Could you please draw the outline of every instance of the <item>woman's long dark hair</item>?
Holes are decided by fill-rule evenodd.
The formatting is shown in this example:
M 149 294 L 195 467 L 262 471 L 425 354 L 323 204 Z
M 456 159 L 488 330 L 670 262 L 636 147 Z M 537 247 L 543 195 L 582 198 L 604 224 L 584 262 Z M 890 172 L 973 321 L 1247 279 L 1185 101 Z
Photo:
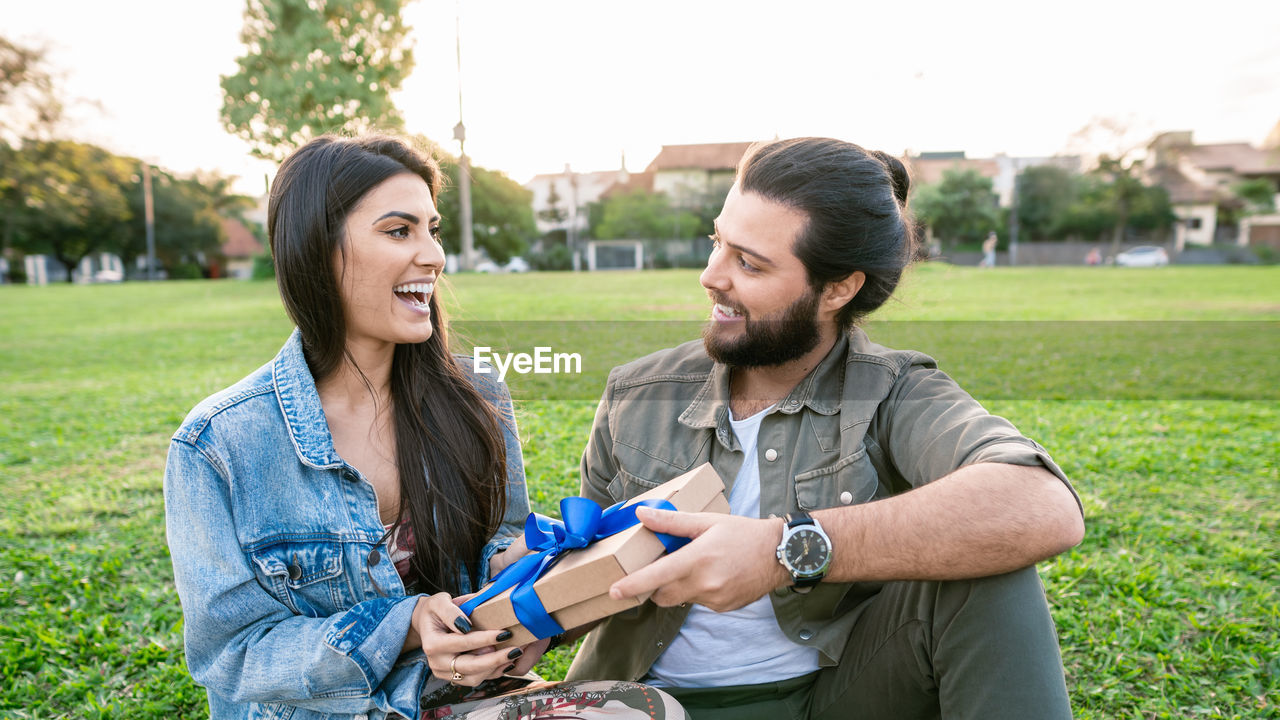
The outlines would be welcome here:
M 481 549 L 500 525 L 506 504 L 506 459 L 504 439 L 495 408 L 480 395 L 450 351 L 446 318 L 434 292 L 429 300 L 434 334 L 425 342 L 395 346 L 390 381 L 391 409 L 400 492 L 399 519 L 407 514 L 415 539 L 415 549 L 411 563 L 418 591 L 459 593 L 462 570 L 476 580 Z M 284 161 L 272 185 L 268 205 L 268 234 L 279 288 L 286 311 L 299 328 L 308 365 L 317 382 L 328 377 L 351 359 L 346 349 L 346 329 L 334 258 L 345 251 L 345 220 L 369 190 L 394 175 L 410 171 L 428 184 L 434 202 L 441 188 L 442 175 L 435 161 L 395 138 L 375 135 L 354 138 L 325 136 L 310 141 Z

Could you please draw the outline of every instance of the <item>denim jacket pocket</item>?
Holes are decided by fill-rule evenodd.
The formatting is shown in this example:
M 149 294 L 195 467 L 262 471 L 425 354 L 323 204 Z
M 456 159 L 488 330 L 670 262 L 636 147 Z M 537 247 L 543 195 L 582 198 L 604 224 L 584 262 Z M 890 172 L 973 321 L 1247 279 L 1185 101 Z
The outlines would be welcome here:
M 874 497 L 878 486 L 878 475 L 868 456 L 865 445 L 860 445 L 856 451 L 827 467 L 805 472 L 795 476 L 794 481 L 797 505 L 804 510 L 814 510 L 868 502 Z
M 281 542 L 253 551 L 251 555 L 257 570 L 259 583 L 277 599 L 287 605 L 294 613 L 311 617 L 329 616 L 333 607 L 340 607 L 343 594 L 339 585 L 344 574 L 341 543 L 332 542 Z
M 250 720 L 291 720 L 294 716 L 298 707 L 282 703 L 255 703 L 250 705 L 249 714 Z

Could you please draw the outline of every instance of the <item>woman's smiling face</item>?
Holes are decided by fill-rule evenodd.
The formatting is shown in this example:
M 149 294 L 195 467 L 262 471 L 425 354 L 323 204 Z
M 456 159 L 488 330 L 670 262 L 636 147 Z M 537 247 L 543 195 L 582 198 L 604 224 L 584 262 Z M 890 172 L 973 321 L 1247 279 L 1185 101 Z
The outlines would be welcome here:
M 430 305 L 435 284 L 443 269 L 445 257 L 438 239 L 440 220 L 428 185 L 420 176 L 406 172 L 392 176 L 369 191 L 346 217 L 344 242 L 336 254 L 334 265 L 341 294 L 348 346 L 419 343 L 428 340 L 434 331 Z

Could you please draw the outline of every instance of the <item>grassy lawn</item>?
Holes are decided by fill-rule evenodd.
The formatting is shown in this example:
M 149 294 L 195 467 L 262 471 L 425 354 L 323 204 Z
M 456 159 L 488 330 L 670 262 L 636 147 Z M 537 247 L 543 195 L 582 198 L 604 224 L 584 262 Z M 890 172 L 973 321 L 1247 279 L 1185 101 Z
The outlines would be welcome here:
M 1280 438 L 1280 268 L 1086 268 L 981 270 L 927 265 L 910 273 L 898 298 L 868 328 L 881 343 L 927 351 L 984 403 L 1048 447 L 1073 479 L 1088 512 L 1088 536 L 1080 548 L 1041 565 L 1060 635 L 1077 718 L 1280 718 Z M 204 693 L 187 676 L 182 658 L 181 619 L 163 536 L 161 474 L 169 437 L 191 405 L 271 359 L 291 328 L 269 283 L 177 282 L 151 285 L 0 289 L 0 718 L 204 718 Z M 449 298 L 462 352 L 478 345 L 527 353 L 539 345 L 582 355 L 581 375 L 508 375 L 519 409 L 534 509 L 551 514 L 560 496 L 577 492 L 577 464 L 604 376 L 613 364 L 695 336 L 708 307 L 692 271 L 459 277 Z M 543 661 L 542 674 L 556 678 L 568 664 L 567 649 Z

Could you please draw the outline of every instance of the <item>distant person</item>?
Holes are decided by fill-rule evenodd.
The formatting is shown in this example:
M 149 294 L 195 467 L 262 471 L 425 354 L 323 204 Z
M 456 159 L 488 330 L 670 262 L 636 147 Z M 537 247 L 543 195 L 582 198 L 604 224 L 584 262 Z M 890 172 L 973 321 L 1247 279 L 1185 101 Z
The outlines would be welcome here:
M 1081 506 L 1065 475 L 1042 447 L 987 411 L 923 353 L 888 349 L 871 341 L 858 322 L 890 299 L 914 251 L 907 171 L 897 158 L 833 139 L 803 138 L 756 145 L 745 156 L 715 224 L 714 248 L 700 277 L 711 307 L 703 338 L 652 354 L 612 370 L 581 462 L 581 493 L 604 504 L 626 500 L 707 461 L 727 483 L 732 514 L 638 512 L 649 528 L 693 538 L 688 545 L 614 583 L 613 597 L 652 598 L 638 608 L 609 618 L 592 630 L 568 674 L 569 679 L 613 677 L 655 684 L 676 697 L 696 720 L 775 718 L 837 720 L 956 718 L 1061 720 L 1071 715 L 1056 631 L 1034 563 L 1068 549 L 1083 537 Z
M 540 686 L 499 701 L 488 696 L 529 685 L 526 674 L 547 648 L 548 639 L 510 650 L 493 649 L 509 631 L 474 631 L 455 603 L 506 564 L 529 508 L 520 445 L 507 387 L 492 376 L 472 373 L 472 359 L 451 355 L 437 288 L 445 260 L 439 239 L 440 171 L 434 161 L 395 139 L 378 136 L 345 139 L 325 136 L 307 143 L 284 162 L 271 187 L 267 232 L 283 303 L 296 328 L 273 361 L 193 409 L 171 441 L 164 481 L 167 536 L 183 611 L 186 661 L 193 678 L 207 689 L 211 719 L 491 718 L 522 703 L 555 703 L 559 717 L 684 717 L 671 697 L 640 684 L 605 682 Z
M 978 266 L 991 268 L 996 266 L 996 251 L 998 243 L 998 237 L 996 232 L 992 231 L 988 235 L 982 244 L 983 258 Z
M 1096 246 L 1091 248 L 1087 254 L 1085 260 L 1085 264 L 1089 266 L 1097 266 L 1101 264 L 1102 260 L 1102 255 L 1099 247 Z

